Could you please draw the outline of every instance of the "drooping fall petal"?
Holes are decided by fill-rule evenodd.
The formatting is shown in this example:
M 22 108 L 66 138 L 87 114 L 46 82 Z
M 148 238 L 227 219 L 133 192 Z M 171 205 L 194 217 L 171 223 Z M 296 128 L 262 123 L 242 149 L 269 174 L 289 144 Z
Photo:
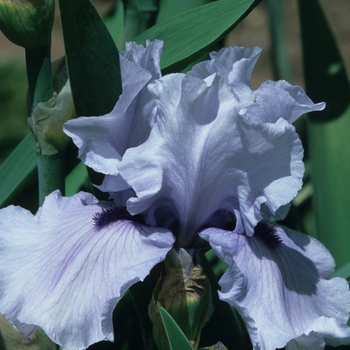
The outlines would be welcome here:
M 239 312 L 246 322 L 254 348 L 264 350 L 271 350 L 288 345 L 286 349 L 323 349 L 324 342 L 334 345 L 344 344 L 350 342 L 350 328 L 346 326 L 350 309 L 350 297 L 349 286 L 345 279 L 338 278 L 328 279 L 334 269 L 334 261 L 330 254 L 322 244 L 315 239 L 283 227 L 271 223 L 267 225 L 263 222 L 256 230 L 253 238 L 214 228 L 205 229 L 199 236 L 208 241 L 218 256 L 230 265 L 220 281 L 221 290 L 219 294 L 220 298 L 234 306 Z
M 70 198 L 62 197 L 58 190 L 47 197 L 42 207 L 35 216 L 23 208 L 11 206 L 0 211 L 0 309 L 27 337 L 33 330 L 32 325 L 40 326 L 52 340 L 68 349 L 83 349 L 94 343 L 104 339 L 113 340 L 112 313 L 115 306 L 129 287 L 147 276 L 152 267 L 164 259 L 174 242 L 173 235 L 166 229 L 149 227 L 125 219 L 112 204 L 98 203 L 92 195 L 81 192 Z

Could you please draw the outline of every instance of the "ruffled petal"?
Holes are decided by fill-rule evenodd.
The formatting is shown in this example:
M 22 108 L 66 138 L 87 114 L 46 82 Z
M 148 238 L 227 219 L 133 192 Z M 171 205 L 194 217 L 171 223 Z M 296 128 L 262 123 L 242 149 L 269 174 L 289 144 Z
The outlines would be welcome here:
M 239 210 L 244 219 L 245 231 L 251 236 L 257 222 L 262 219 L 261 206 L 264 202 L 271 212 L 275 213 L 279 207 L 288 203 L 295 197 L 302 184 L 301 180 L 304 168 L 302 161 L 303 151 L 301 143 L 292 125 L 282 119 L 273 124 L 251 123 L 239 113 L 244 109 L 249 109 L 254 101 L 239 103 L 226 82 L 216 74 L 209 87 L 203 80 L 191 76 L 178 74 L 167 76 L 158 80 L 149 87 L 157 104 L 158 120 L 151 132 L 149 139 L 139 147 L 127 150 L 120 166 L 121 175 L 136 192 L 137 198 L 133 198 L 128 201 L 128 210 L 133 214 L 141 213 L 151 208 L 147 219 L 150 224 L 165 225 L 156 218 L 168 217 L 167 212 L 176 217 L 179 223 L 180 236 L 188 243 L 192 239 L 186 235 L 196 235 L 199 229 L 208 224 L 207 220 L 218 210 L 224 209 L 234 213 L 235 209 Z
M 272 123 L 276 122 L 280 117 L 291 123 L 298 119 L 303 114 L 315 111 L 322 111 L 325 107 L 325 102 L 314 104 L 308 97 L 300 86 L 294 86 L 285 81 L 274 82 L 269 80 L 263 83 L 253 94 L 256 102 L 255 107 L 246 111 L 246 116 L 253 122 L 260 122 L 262 121 Z
M 294 127 L 283 119 L 279 119 L 275 124 L 266 123 L 262 124 L 253 124 L 242 122 L 242 129 L 240 142 L 242 146 L 242 152 L 239 158 L 239 163 L 235 161 L 235 167 L 238 167 L 244 175 L 238 187 L 237 194 L 240 205 L 240 210 L 245 226 L 246 235 L 252 235 L 256 224 L 263 219 L 262 204 L 266 205 L 272 215 L 281 216 L 287 214 L 284 210 L 277 212 L 281 207 L 287 205 L 296 195 L 302 186 L 302 179 L 304 171 L 304 165 L 302 161 L 303 155 L 303 150 L 301 142 L 295 131 Z
M 211 60 L 202 62 L 193 67 L 189 74 L 199 77 L 203 79 L 212 74 L 217 73 L 226 80 L 231 87 L 238 98 L 242 100 L 248 97 L 252 91 L 250 87 L 251 85 L 251 76 L 255 65 L 261 53 L 262 49 L 259 47 L 253 47 L 249 48 L 232 46 L 228 48 L 223 48 L 217 52 L 211 52 L 210 55 Z
M 287 350 L 303 350 L 307 349 L 318 350 L 323 350 L 325 347 L 325 342 L 323 337 L 317 333 L 315 332 L 310 332 L 310 334 L 306 336 L 307 335 L 302 335 L 299 337 L 290 341 L 285 348 Z
M 249 117 L 251 122 L 266 122 L 273 123 L 282 118 L 292 123 L 303 114 L 324 109 L 325 103 L 314 104 L 307 96 L 302 88 L 298 86 L 294 86 L 285 81 L 266 81 L 255 91 L 252 90 L 250 85 L 251 77 L 255 64 L 261 53 L 262 49 L 258 47 L 245 48 L 232 46 L 234 47 L 224 48 L 217 52 L 212 52 L 210 55 L 211 60 L 202 62 L 193 67 L 189 74 L 204 79 L 213 74 L 217 73 L 226 80 L 239 100 L 242 101 L 247 98 L 254 98 L 255 103 L 254 107 L 247 110 L 246 116 Z
M 172 234 L 165 229 L 153 228 L 124 219 L 107 221 L 103 224 L 96 225 L 95 214 L 111 208 L 105 204 L 103 208 L 92 195 L 82 192 L 70 198 L 61 197 L 60 193 L 56 191 L 47 197 L 43 206 L 35 216 L 20 207 L 11 206 L 0 211 L 0 264 L 1 268 L 0 299 L 0 312 L 6 314 L 7 319 L 16 323 L 16 327 L 28 335 L 33 325 L 40 326 L 52 340 L 66 348 L 74 350 L 87 348 L 90 344 L 106 339 L 113 341 L 112 313 L 115 306 L 123 295 L 127 288 L 146 277 L 153 266 L 162 261 L 174 242 Z
M 65 133 L 72 138 L 79 149 L 79 158 L 87 165 L 97 171 L 105 174 L 117 176 L 119 174 L 118 165 L 121 158 L 127 148 L 137 146 L 146 140 L 150 131 L 150 120 L 155 104 L 150 94 L 146 88 L 147 84 L 160 77 L 160 71 L 159 62 L 163 43 L 155 40 L 146 47 L 134 44 L 128 44 L 126 52 L 120 56 L 121 71 L 123 86 L 123 92 L 113 110 L 105 116 L 93 117 L 80 117 L 65 124 L 64 129 Z M 117 186 L 121 180 L 118 176 L 115 180 Z
M 330 254 L 322 244 L 316 240 L 302 234 L 277 225 L 268 224 L 279 241 L 274 242 L 262 232 L 251 237 L 213 228 L 204 230 L 199 236 L 208 241 L 218 256 L 230 265 L 219 283 L 221 287 L 220 298 L 234 306 L 246 321 L 254 349 L 271 350 L 284 347 L 288 343 L 287 349 L 322 349 L 325 340 L 333 346 L 350 342 L 350 328 L 346 326 L 350 309 L 350 295 L 348 283 L 343 279 L 339 278 L 327 279 L 334 270 L 334 261 Z
M 120 53 L 121 56 L 131 62 L 135 62 L 136 63 L 147 70 L 152 74 L 153 79 L 157 79 L 161 76 L 160 61 L 161 54 L 163 49 L 163 41 L 159 40 L 155 40 L 152 42 L 148 40 L 146 42 L 146 50 L 144 46 L 136 44 L 135 42 L 130 42 L 126 43 L 125 50 Z
M 156 100 L 158 113 L 157 122 L 153 128 L 148 140 L 139 147 L 127 150 L 120 168 L 122 176 L 136 192 L 138 198 L 131 199 L 128 203 L 128 210 L 133 214 L 142 212 L 152 206 L 149 218 L 153 215 L 157 218 L 163 219 L 169 216 L 164 212 L 169 212 L 171 216 L 176 217 L 180 224 L 180 230 L 189 234 L 196 235 L 199 228 L 217 210 L 228 195 L 233 194 L 233 190 L 226 190 L 228 184 L 232 179 L 225 176 L 225 172 L 232 172 L 227 168 L 226 157 L 230 155 L 225 150 L 232 137 L 226 138 L 221 135 L 222 129 L 234 129 L 233 122 L 229 125 L 234 115 L 234 97 L 229 88 L 223 80 L 217 79 L 210 89 L 203 80 L 192 77 L 178 74 L 167 76 L 156 82 L 150 89 Z M 157 221 L 161 226 L 165 223 Z M 154 224 L 150 218 L 149 223 Z M 221 191 L 224 186 L 226 191 Z

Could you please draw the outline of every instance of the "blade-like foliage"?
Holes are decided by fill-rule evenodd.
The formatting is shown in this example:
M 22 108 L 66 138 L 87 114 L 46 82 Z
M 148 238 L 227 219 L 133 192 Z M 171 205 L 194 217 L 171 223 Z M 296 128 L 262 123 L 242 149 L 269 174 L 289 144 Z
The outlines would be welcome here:
M 35 142 L 32 135 L 28 134 L 12 152 L 0 166 L 0 177 L 1 181 L 0 192 L 0 206 L 3 206 L 9 203 L 15 195 L 22 191 L 30 182 L 35 181 L 36 176 L 37 158 L 35 148 Z
M 207 276 L 209 279 L 211 284 L 214 309 L 215 310 L 201 332 L 201 344 L 212 344 L 219 340 L 225 344 L 228 349 L 250 349 L 252 348 L 244 322 L 236 310 L 229 304 L 220 300 L 218 295 L 218 291 L 220 288 L 218 281 L 226 270 L 227 266 L 224 262 L 217 258 L 214 252 L 210 250 L 202 258 L 203 267 Z
M 103 21 L 90 0 L 59 0 L 62 26 L 68 68 L 75 109 L 77 116 L 93 116 L 106 114 L 112 110 L 122 91 L 119 61 L 119 54 L 116 46 Z
M 186 350 L 193 350 L 193 348 L 182 331 L 174 320 L 168 312 L 162 307 L 157 302 L 157 306 L 161 316 L 166 332 L 171 350 L 179 350 L 177 349 Z
M 349 261 L 350 243 L 348 232 L 350 225 L 349 209 L 350 205 L 350 184 L 349 180 L 350 170 L 350 107 L 349 103 L 350 95 L 350 89 L 348 79 L 334 38 L 319 4 L 317 0 L 299 1 L 300 17 L 301 21 L 305 79 L 307 94 L 316 102 L 325 101 L 327 106 L 325 111 L 309 116 L 308 132 L 310 153 L 312 166 L 312 180 L 314 188 L 313 195 L 313 206 L 315 217 L 317 237 L 330 249 L 338 265 L 343 265 Z
M 159 11 L 157 17 L 156 23 L 158 24 L 165 21 L 168 21 L 168 19 L 174 16 L 192 9 L 211 2 L 211 0 L 191 0 L 181 1 L 165 0 L 161 0 L 159 3 Z
M 122 91 L 119 57 L 119 52 L 111 36 L 102 19 L 94 7 L 91 1 L 87 0 L 59 0 L 61 15 L 61 19 L 69 77 L 70 81 L 76 116 L 97 116 L 109 113 L 115 105 Z M 97 184 L 101 182 L 101 176 L 91 171 L 89 174 L 92 182 Z
M 276 79 L 283 79 L 289 81 L 291 80 L 290 68 L 289 64 L 287 48 L 287 43 L 285 31 L 284 4 L 284 0 L 267 0 L 266 4 L 269 16 L 271 38 L 272 40 L 272 51 L 273 67 Z
M 344 278 L 348 280 L 350 280 L 350 261 L 343 266 L 342 266 L 333 273 L 333 277 L 340 277 Z
M 110 11 L 104 18 L 104 22 L 113 39 L 114 42 L 119 50 L 123 50 L 125 45 L 124 22 L 125 22 L 124 15 L 124 6 L 122 1 L 118 1 L 115 5 Z
M 144 32 L 135 39 L 136 43 L 144 44 L 148 40 L 160 39 L 164 41 L 164 48 L 161 61 L 161 69 L 167 68 L 167 71 L 179 71 L 183 69 L 204 51 L 219 40 L 250 12 L 256 6 L 259 1 L 255 0 L 220 0 L 193 9 L 170 18 L 166 21 L 156 25 Z

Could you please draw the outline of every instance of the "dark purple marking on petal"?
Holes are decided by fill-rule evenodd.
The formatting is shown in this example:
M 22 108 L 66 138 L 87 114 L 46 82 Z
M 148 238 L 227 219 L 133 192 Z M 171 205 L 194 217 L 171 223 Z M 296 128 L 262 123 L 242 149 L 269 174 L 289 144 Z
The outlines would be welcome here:
M 270 247 L 271 248 L 276 248 L 282 245 L 283 242 L 276 231 L 273 223 L 266 220 L 262 220 L 264 221 L 261 221 L 255 226 L 254 231 L 254 235 L 261 239 L 265 245 Z
M 110 225 L 111 224 L 120 220 L 133 220 L 133 218 L 127 211 L 125 207 L 122 207 L 112 206 L 108 208 L 102 208 L 100 212 L 95 213 L 93 217 L 94 225 L 97 230 L 99 230 Z

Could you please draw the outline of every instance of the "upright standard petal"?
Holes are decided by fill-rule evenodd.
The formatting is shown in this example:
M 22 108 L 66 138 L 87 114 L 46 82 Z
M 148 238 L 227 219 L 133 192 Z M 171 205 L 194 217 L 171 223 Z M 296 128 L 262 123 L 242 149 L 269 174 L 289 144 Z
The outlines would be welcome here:
M 152 42 L 148 42 L 146 47 L 132 43 L 127 44 L 127 48 L 120 58 L 123 92 L 113 110 L 105 116 L 93 117 L 81 117 L 65 124 L 64 129 L 67 135 L 71 137 L 79 149 L 79 157 L 85 164 L 102 173 L 114 176 L 118 175 L 118 164 L 126 149 L 140 144 L 146 140 L 150 131 L 149 119 L 152 115 L 155 104 L 150 94 L 146 88 L 148 84 L 161 76 L 159 62 L 163 44 L 160 40 Z
M 146 69 L 151 73 L 153 79 L 157 79 L 161 76 L 160 61 L 160 57 L 162 52 L 163 46 L 163 41 L 157 40 L 150 42 L 148 39 L 146 42 L 146 49 L 141 45 L 131 42 L 126 43 L 126 49 L 120 53 L 121 56 L 131 62 L 134 62 Z
M 157 104 L 157 120 L 148 140 L 138 147 L 127 150 L 120 166 L 121 175 L 136 192 L 137 198 L 133 198 L 128 201 L 128 210 L 133 214 L 149 211 L 147 221 L 152 224 L 167 225 L 160 221 L 171 216 L 178 222 L 180 244 L 189 244 L 200 229 L 211 224 L 209 219 L 218 211 L 223 210 L 235 214 L 237 221 L 237 212 L 241 213 L 246 232 L 251 236 L 257 222 L 262 219 L 261 206 L 264 202 L 272 213 L 292 200 L 301 187 L 301 179 L 303 174 L 302 145 L 292 125 L 282 119 L 274 124 L 267 123 L 255 124 L 249 123 L 241 113 L 242 109 L 249 109 L 254 101 L 239 103 L 229 85 L 217 74 L 209 85 L 201 79 L 192 76 L 179 74 L 162 77 L 149 87 Z
M 32 325 L 40 326 L 52 340 L 68 349 L 83 349 L 94 343 L 104 339 L 113 340 L 112 314 L 114 307 L 129 287 L 147 276 L 152 267 L 164 259 L 174 242 L 172 234 L 164 229 L 148 227 L 125 219 L 114 206 L 99 204 L 93 196 L 82 192 L 70 198 L 61 197 L 60 193 L 56 191 L 47 197 L 43 206 L 35 216 L 20 207 L 11 206 L 0 211 L 0 311 L 26 335 L 33 331 Z
M 350 309 L 350 295 L 348 282 L 340 278 L 327 279 L 334 270 L 334 261 L 330 254 L 322 244 L 316 240 L 305 235 L 271 223 L 261 222 L 256 229 L 255 235 L 251 237 L 213 228 L 204 230 L 199 236 L 208 241 L 218 256 L 230 265 L 219 283 L 221 287 L 220 298 L 234 306 L 246 321 L 254 349 L 273 350 L 287 345 L 287 349 L 323 349 L 325 342 L 334 345 L 344 344 L 350 342 L 350 328 L 346 326 Z
M 223 48 L 217 52 L 211 52 L 210 55 L 211 60 L 202 62 L 193 67 L 189 74 L 204 79 L 208 76 L 214 73 L 218 73 L 222 77 L 228 82 L 236 95 L 238 99 L 242 100 L 251 94 L 251 78 L 254 67 L 261 53 L 262 49 L 259 47 L 253 47 L 249 48 L 232 46 L 228 48 Z
M 255 64 L 261 53 L 261 48 L 257 47 L 248 48 L 231 46 L 233 47 L 224 48 L 217 52 L 212 52 L 210 55 L 211 60 L 202 62 L 193 67 L 189 74 L 204 79 L 212 74 L 217 73 L 226 80 L 239 100 L 242 101 L 248 98 L 254 97 L 255 103 L 255 107 L 247 110 L 246 116 L 253 122 L 259 123 L 264 122 L 275 123 L 280 117 L 292 123 L 303 114 L 315 111 L 319 111 L 325 109 L 325 103 L 320 103 L 314 104 L 307 96 L 302 88 L 298 86 L 293 86 L 285 81 L 265 81 L 255 92 L 251 88 L 251 77 Z
M 247 110 L 246 117 L 253 121 L 258 122 L 262 121 L 272 123 L 276 122 L 280 117 L 292 123 L 296 120 L 303 114 L 315 111 L 322 111 L 325 107 L 325 102 L 314 104 L 308 97 L 300 86 L 294 86 L 285 81 L 279 81 L 275 82 L 268 80 L 263 83 L 258 89 L 252 92 L 255 99 L 255 108 Z

